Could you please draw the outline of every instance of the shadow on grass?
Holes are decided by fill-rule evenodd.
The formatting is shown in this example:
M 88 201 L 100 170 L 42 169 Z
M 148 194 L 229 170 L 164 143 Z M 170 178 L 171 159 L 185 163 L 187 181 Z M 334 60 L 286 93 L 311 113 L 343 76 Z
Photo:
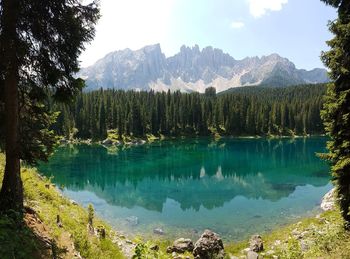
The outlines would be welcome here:
M 59 255 L 66 252 L 58 248 L 54 240 L 44 233 L 43 234 L 34 227 L 31 224 L 36 216 L 34 214 L 26 213 L 24 219 L 21 219 L 19 212 L 11 211 L 6 214 L 0 214 L 0 255 L 1 259 L 21 259 L 34 258 L 32 259 L 41 258 L 60 258 Z

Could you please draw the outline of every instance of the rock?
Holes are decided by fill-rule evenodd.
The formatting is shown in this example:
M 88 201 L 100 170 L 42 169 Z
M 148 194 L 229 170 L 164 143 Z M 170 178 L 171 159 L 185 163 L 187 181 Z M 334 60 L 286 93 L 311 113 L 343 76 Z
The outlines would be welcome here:
M 70 200 L 70 203 L 73 205 L 78 205 L 78 203 L 76 201 L 72 200 Z
M 253 251 L 249 251 L 247 254 L 246 258 L 249 259 L 258 259 L 262 257 L 259 257 L 259 254 Z
M 335 203 L 336 199 L 335 196 L 336 196 L 335 192 L 335 188 L 334 188 L 327 193 L 326 193 L 322 199 L 321 206 L 320 204 L 321 209 L 325 211 L 334 210 L 335 208 Z
M 241 252 L 241 253 L 246 254 L 250 251 L 252 250 L 248 247 L 248 248 L 243 249 Z
M 177 252 L 178 253 L 185 253 L 186 251 L 191 252 L 193 251 L 194 247 L 193 243 L 191 240 L 191 239 L 180 238 L 176 240 L 175 240 L 173 244 L 173 246 L 169 246 L 167 249 L 167 253 Z
M 126 220 L 130 225 L 134 226 L 138 225 L 139 222 L 138 217 L 134 216 L 129 216 L 131 217 L 127 217 Z
M 253 235 L 250 239 L 249 244 L 250 246 L 250 250 L 255 252 L 259 252 L 263 251 L 264 247 L 263 249 L 263 241 L 260 235 Z
M 209 230 L 205 230 L 204 232 L 194 246 L 193 253 L 194 257 L 198 259 L 207 258 L 224 258 L 225 253 L 224 252 L 224 248 L 223 243 L 219 236 L 215 233 Z
M 306 242 L 308 241 L 302 240 L 300 242 L 300 246 L 302 251 L 305 252 L 308 250 L 309 250 L 310 247 L 308 243 Z
M 163 235 L 165 234 L 163 230 L 161 228 L 157 228 L 153 230 L 153 232 L 154 234 Z
M 278 246 L 281 245 L 282 241 L 281 243 L 281 240 L 275 240 L 274 245 L 274 246 Z
M 63 145 L 64 144 L 68 144 L 69 142 L 67 139 L 63 138 L 59 140 L 59 143 Z
M 113 145 L 113 141 L 110 139 L 108 138 L 104 140 L 100 143 L 103 145 L 110 146 L 108 145 Z
M 295 229 L 293 230 L 292 230 L 291 234 L 295 237 L 293 238 L 300 239 L 302 238 L 301 233 L 301 232 L 296 229 Z

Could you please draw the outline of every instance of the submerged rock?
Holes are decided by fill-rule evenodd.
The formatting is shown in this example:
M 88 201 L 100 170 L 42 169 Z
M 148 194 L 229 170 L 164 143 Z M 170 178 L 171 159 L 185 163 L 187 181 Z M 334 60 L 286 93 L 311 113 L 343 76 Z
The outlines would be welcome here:
M 255 252 L 259 252 L 263 251 L 264 247 L 263 249 L 263 241 L 260 235 L 253 235 L 250 239 L 249 244 L 250 246 L 250 250 Z
M 191 252 L 193 251 L 194 247 L 193 243 L 191 240 L 191 239 L 180 238 L 176 240 L 175 240 L 173 244 L 173 246 L 169 246 L 167 249 L 167 253 L 177 252 L 178 253 L 185 253 L 186 251 Z
M 322 210 L 327 211 L 336 209 L 335 208 L 335 204 L 336 200 L 335 195 L 336 197 L 335 188 L 329 191 L 329 192 L 325 194 L 323 198 L 320 206 Z
M 134 216 L 129 216 L 131 217 L 127 217 L 126 220 L 130 225 L 134 226 L 138 225 L 139 222 L 138 217 Z
M 223 243 L 220 237 L 215 233 L 209 230 L 205 230 L 204 232 L 199 239 L 195 244 L 193 252 L 194 257 L 198 259 L 207 258 L 224 258 L 224 255 L 225 256 Z
M 157 228 L 153 230 L 153 233 L 156 234 L 160 235 L 164 235 L 165 233 L 161 228 Z

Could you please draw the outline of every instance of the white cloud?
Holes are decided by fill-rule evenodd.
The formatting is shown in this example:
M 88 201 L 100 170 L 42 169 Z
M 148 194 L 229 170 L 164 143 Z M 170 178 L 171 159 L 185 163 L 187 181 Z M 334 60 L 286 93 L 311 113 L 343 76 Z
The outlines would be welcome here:
M 231 28 L 235 29 L 239 29 L 245 26 L 246 25 L 242 22 L 238 21 L 233 21 L 231 24 Z
M 288 0 L 248 0 L 250 12 L 253 17 L 258 18 L 264 15 L 269 11 L 280 11 L 282 8 L 283 4 L 287 4 Z
M 138 49 L 146 45 L 160 43 L 164 42 L 167 37 L 171 13 L 176 0 L 127 0 L 101 0 L 101 17 L 96 27 L 96 34 L 95 38 L 90 44 L 86 46 L 86 51 L 84 51 L 80 57 L 82 67 L 93 64 L 97 59 L 101 58 L 109 52 L 127 48 L 134 49 Z

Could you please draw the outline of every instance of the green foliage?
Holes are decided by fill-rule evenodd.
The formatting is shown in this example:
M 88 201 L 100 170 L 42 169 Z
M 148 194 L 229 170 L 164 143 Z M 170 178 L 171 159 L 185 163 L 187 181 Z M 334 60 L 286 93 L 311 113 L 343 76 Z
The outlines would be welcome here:
M 53 128 L 59 135 L 65 135 L 73 125 L 78 129 L 77 137 L 84 139 L 91 138 L 99 141 L 107 136 L 114 140 L 126 138 L 130 136 L 136 137 L 157 136 L 165 136 L 169 137 L 207 135 L 211 134 L 215 136 L 228 135 L 242 136 L 247 135 L 253 136 L 258 135 L 290 135 L 323 134 L 323 128 L 319 113 L 322 106 L 325 89 L 325 85 L 307 85 L 303 86 L 280 88 L 258 87 L 247 87 L 239 88 L 215 95 L 215 89 L 208 88 L 205 94 L 193 93 L 168 92 L 156 93 L 152 91 L 148 92 L 141 92 L 114 90 L 102 90 L 80 94 L 73 105 L 54 105 L 51 109 L 62 112 Z
M 135 250 L 134 256 L 131 258 L 136 259 L 165 259 L 169 258 L 169 255 L 159 250 L 151 249 L 153 245 L 152 244 L 150 241 L 149 242 L 143 243 L 141 242 L 136 245 Z
M 329 29 L 336 36 L 327 43 L 331 48 L 329 51 L 322 54 L 322 59 L 325 65 L 330 68 L 330 75 L 334 82 L 328 86 L 325 102 L 321 115 L 324 122 L 326 132 L 331 138 L 327 145 L 329 152 L 327 157 L 332 165 L 331 169 L 334 183 L 337 189 L 338 198 L 344 219 L 348 228 L 350 223 L 349 207 L 350 205 L 350 133 L 350 113 L 349 109 L 350 105 L 350 64 L 349 60 L 350 50 L 350 5 L 349 1 L 337 1 L 323 1 L 338 8 L 338 19 L 330 23 Z
M 94 33 L 94 26 L 99 16 L 99 11 L 95 2 L 85 6 L 76 0 L 72 1 L 61 0 L 57 1 L 45 1 L 35 0 L 33 1 L 21 1 L 16 11 L 17 25 L 15 39 L 6 38 L 3 29 L 0 34 L 1 44 L 6 47 L 6 40 L 13 40 L 16 49 L 17 67 L 12 67 L 19 76 L 18 81 L 19 96 L 20 136 L 20 159 L 33 164 L 37 160 L 46 160 L 52 151 L 56 142 L 53 132 L 48 129 L 59 114 L 48 111 L 48 97 L 53 94 L 55 99 L 66 101 L 74 96 L 83 86 L 83 80 L 74 78 L 74 74 L 78 71 L 79 65 L 77 58 L 84 48 L 84 43 L 92 40 Z M 4 119 L 5 107 L 4 89 L 6 66 L 0 66 L 0 118 Z M 5 123 L 0 123 L 0 145 L 4 148 Z M 1 11 L 0 27 L 5 22 L 4 13 Z M 3 57 L 9 49 L 1 48 L 0 56 Z M 1 10 L 6 2 L 1 0 Z
M 92 205 L 93 204 L 89 204 L 87 209 L 88 211 L 88 224 L 91 226 L 93 226 L 94 214 L 94 209 Z

